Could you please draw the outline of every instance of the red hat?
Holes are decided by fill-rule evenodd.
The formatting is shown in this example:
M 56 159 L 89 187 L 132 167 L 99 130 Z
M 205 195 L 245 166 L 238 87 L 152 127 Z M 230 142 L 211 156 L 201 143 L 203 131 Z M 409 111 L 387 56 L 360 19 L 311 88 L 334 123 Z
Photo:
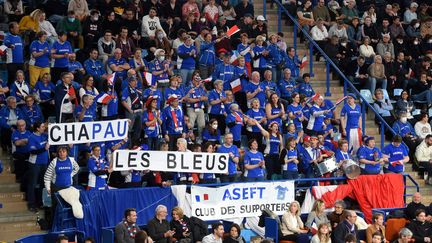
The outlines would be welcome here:
M 178 99 L 177 95 L 173 94 L 171 95 L 170 95 L 166 102 L 167 104 L 171 104 L 171 102 L 175 101 L 173 100 L 178 100 Z
M 148 107 L 151 103 L 152 101 L 157 99 L 157 97 L 151 96 L 149 96 L 146 101 L 145 103 L 145 107 Z
M 303 138 L 303 142 L 310 142 L 311 141 L 311 137 L 310 136 L 306 136 Z
M 218 50 L 218 54 L 227 53 L 228 51 L 224 48 L 222 48 Z

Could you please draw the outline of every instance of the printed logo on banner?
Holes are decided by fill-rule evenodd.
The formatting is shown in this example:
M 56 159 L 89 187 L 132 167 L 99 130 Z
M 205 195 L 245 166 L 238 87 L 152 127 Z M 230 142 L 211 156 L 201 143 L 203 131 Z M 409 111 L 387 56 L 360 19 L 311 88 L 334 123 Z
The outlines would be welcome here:
M 192 201 L 192 215 L 198 217 L 203 220 L 211 220 L 216 218 L 221 219 L 256 216 L 264 209 L 268 209 L 280 215 L 289 209 L 289 203 L 295 200 L 294 181 L 281 181 L 279 182 L 236 183 L 216 188 L 212 187 L 198 186 L 192 185 L 191 191 Z

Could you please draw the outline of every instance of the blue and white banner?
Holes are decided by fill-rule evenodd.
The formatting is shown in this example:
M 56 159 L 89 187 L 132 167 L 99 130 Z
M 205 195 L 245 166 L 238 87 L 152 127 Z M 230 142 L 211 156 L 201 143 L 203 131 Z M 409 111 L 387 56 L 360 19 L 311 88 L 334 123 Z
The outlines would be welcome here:
M 279 215 L 281 215 L 288 210 L 290 202 L 294 201 L 295 197 L 294 181 L 276 181 L 272 182 L 238 183 L 228 185 L 215 188 L 191 185 L 192 215 L 204 220 L 226 219 L 231 218 L 259 216 L 262 210 L 267 208 Z
M 48 125 L 48 136 L 50 145 L 58 145 L 81 144 L 106 141 L 119 140 L 126 138 L 128 134 L 128 127 L 129 129 L 128 119 L 120 119 L 118 120 L 108 121 L 86 122 L 64 123 L 56 123 Z

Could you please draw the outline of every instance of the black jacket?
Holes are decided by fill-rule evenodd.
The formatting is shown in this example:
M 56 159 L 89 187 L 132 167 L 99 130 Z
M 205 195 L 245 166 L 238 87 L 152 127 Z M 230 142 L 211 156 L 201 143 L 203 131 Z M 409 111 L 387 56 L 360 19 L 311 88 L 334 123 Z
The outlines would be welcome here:
M 192 229 L 191 227 L 189 218 L 187 216 L 183 216 L 183 219 L 182 219 L 185 225 L 185 226 L 179 221 L 172 220 L 170 223 L 171 230 L 175 231 L 175 233 L 173 237 L 177 239 L 178 240 L 186 238 L 191 238 L 192 236 L 192 234 L 190 234 Z M 186 237 L 182 234 L 185 232 L 189 233 L 190 237 Z
M 170 230 L 170 225 L 168 221 L 163 219 L 161 223 L 155 216 L 153 219 L 148 222 L 147 227 L 149 236 L 156 242 L 159 243 L 168 243 L 170 242 L 170 238 L 165 238 L 163 234 Z
M 357 242 L 361 242 L 359 240 L 358 233 L 358 229 L 356 225 L 354 225 L 354 231 L 351 231 L 347 220 L 345 220 L 340 223 L 337 226 L 334 230 L 332 234 L 332 242 L 335 243 L 345 243 L 345 237 L 349 234 L 355 234 L 356 238 L 357 238 Z
M 406 227 L 411 230 L 413 234 L 413 238 L 414 238 L 416 243 L 421 243 L 425 242 L 424 239 L 424 237 L 432 237 L 432 227 L 431 223 L 427 222 L 422 223 L 416 220 L 414 220 Z
M 196 217 L 192 217 L 188 220 L 190 220 L 190 223 L 192 231 L 192 237 L 196 243 L 197 240 L 198 241 L 202 241 L 202 240 L 208 233 L 208 225 L 202 220 Z

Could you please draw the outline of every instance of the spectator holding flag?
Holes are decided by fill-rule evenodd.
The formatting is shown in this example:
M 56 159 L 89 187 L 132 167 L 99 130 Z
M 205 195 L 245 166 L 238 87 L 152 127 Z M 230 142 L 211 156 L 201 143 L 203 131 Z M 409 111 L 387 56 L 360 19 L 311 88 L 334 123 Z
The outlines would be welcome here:
M 233 135 L 234 142 L 233 143 L 238 147 L 242 146 L 241 145 L 241 134 L 242 128 L 247 121 L 248 119 L 247 117 L 243 117 L 243 113 L 240 113 L 238 104 L 233 103 L 230 107 L 230 111 L 232 111 L 227 115 L 226 119 L 226 123 L 229 129 L 230 133 L 234 134 Z
M 162 124 L 161 115 L 159 109 L 157 109 L 157 103 L 158 97 L 149 96 L 146 101 L 145 105 L 146 109 L 143 113 L 143 118 L 142 120 L 144 125 L 144 138 L 150 150 L 155 150 L 159 149 L 159 143 L 160 127 Z
M 384 154 L 384 158 L 388 158 L 388 163 L 385 164 L 384 169 L 384 173 L 403 173 L 404 171 L 404 163 L 407 163 L 410 159 L 406 146 L 402 144 L 402 137 L 399 135 L 394 135 L 393 139 L 391 144 L 389 144 L 383 148 L 382 153 Z
M 361 144 L 361 137 L 362 139 L 361 132 L 361 115 L 362 113 L 359 105 L 355 104 L 355 94 L 348 94 L 347 103 L 343 107 L 341 111 L 342 133 L 343 136 L 346 137 L 349 143 L 349 150 L 352 154 L 356 154 L 358 149 Z
M 70 72 L 66 72 L 61 74 L 61 83 L 56 86 L 55 91 L 55 96 L 54 96 L 56 111 L 56 118 L 57 122 L 69 122 L 74 120 L 73 114 L 74 108 L 74 104 L 78 104 L 75 90 L 72 85 L 73 76 Z
M 141 133 L 143 105 L 142 100 L 142 95 L 141 91 L 136 88 L 138 81 L 136 77 L 129 78 L 129 86 L 122 91 L 122 99 L 121 103 L 125 109 L 125 114 L 127 119 L 131 120 L 129 131 L 129 139 L 132 145 L 134 145 L 138 143 Z
M 89 170 L 89 175 L 88 190 L 104 190 L 108 188 L 107 182 L 108 174 L 113 171 L 110 167 L 109 162 L 105 159 L 105 155 L 101 154 L 101 149 L 100 145 L 94 145 L 91 149 L 91 155 L 87 162 L 87 166 Z
M 103 82 L 101 92 L 96 98 L 97 103 L 101 104 L 101 119 L 104 120 L 113 120 L 117 119 L 118 115 L 118 106 L 119 102 L 117 93 L 114 88 L 113 81 L 115 77 L 115 75 L 111 75 L 106 82 Z
M 254 45 L 250 45 L 248 44 L 249 40 L 248 35 L 247 33 L 242 33 L 240 36 L 241 42 L 237 47 L 237 52 L 241 55 L 239 56 L 243 56 L 245 60 L 245 64 L 249 74 L 252 72 L 252 64 L 251 66 L 253 50 Z
M 202 130 L 204 129 L 205 125 L 205 112 L 204 114 L 205 103 L 208 99 L 207 94 L 202 85 L 201 79 L 199 71 L 195 70 L 192 76 L 192 85 L 186 93 L 185 97 L 185 101 L 187 108 L 187 113 L 192 129 L 195 125 L 195 122 L 197 122 L 198 134 L 199 141 L 201 141 Z
M 177 95 L 171 95 L 166 102 L 169 105 L 163 110 L 162 117 L 162 133 L 165 139 L 169 144 L 169 148 L 173 151 L 177 150 L 177 139 L 186 137 L 186 133 L 188 132 L 188 128 L 185 122 L 184 115 L 182 110 L 179 106 L 179 101 Z

